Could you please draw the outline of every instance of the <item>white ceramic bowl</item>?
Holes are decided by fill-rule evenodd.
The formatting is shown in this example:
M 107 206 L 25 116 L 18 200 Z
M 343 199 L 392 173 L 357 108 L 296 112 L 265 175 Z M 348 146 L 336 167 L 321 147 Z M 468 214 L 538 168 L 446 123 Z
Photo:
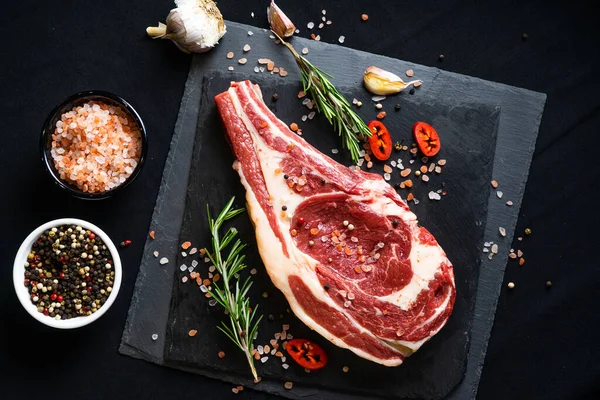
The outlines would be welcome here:
M 111 306 L 114 302 L 118 294 L 122 278 L 122 268 L 120 258 L 117 249 L 114 244 L 105 232 L 95 225 L 83 220 L 71 218 L 64 218 L 51 221 L 44 224 L 35 229 L 23 242 L 18 251 L 15 258 L 13 270 L 13 281 L 15 290 L 20 302 L 28 313 L 38 321 L 48 326 L 61 329 L 71 329 L 81 327 L 90 324 L 102 316 Z M 114 283 L 112 290 L 105 303 L 95 312 L 88 316 L 83 316 L 60 320 L 55 319 L 37 311 L 37 307 L 31 300 L 28 288 L 24 286 L 25 262 L 35 240 L 45 231 L 62 225 L 75 225 L 91 231 L 101 238 L 106 245 L 112 257 L 115 275 Z

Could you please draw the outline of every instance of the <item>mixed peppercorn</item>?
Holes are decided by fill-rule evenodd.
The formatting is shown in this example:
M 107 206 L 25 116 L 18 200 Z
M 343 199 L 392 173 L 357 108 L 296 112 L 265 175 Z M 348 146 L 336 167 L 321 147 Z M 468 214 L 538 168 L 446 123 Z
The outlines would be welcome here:
M 34 243 L 25 263 L 24 285 L 28 288 L 31 300 L 39 312 L 56 319 L 67 319 L 80 316 L 90 315 L 100 309 L 107 300 L 112 290 L 115 276 L 111 255 L 105 243 L 93 232 L 74 225 L 62 225 L 43 232 Z

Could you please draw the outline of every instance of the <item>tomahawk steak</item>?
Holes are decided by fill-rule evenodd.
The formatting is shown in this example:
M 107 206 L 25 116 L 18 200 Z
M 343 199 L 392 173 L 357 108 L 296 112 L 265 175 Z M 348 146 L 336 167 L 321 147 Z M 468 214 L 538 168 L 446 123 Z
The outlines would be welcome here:
M 259 87 L 249 81 L 233 82 L 228 90 L 216 96 L 215 100 L 236 158 L 234 165 L 246 190 L 247 207 L 255 229 L 259 252 L 272 282 L 285 295 L 294 313 L 308 326 L 338 346 L 349 349 L 361 357 L 388 366 L 397 366 L 440 330 L 449 318 L 455 301 L 455 285 L 452 265 L 435 239 L 425 228 L 418 226 L 416 217 L 398 194 L 381 176 L 351 169 L 338 163 L 320 152 L 292 131 L 267 108 L 263 101 Z

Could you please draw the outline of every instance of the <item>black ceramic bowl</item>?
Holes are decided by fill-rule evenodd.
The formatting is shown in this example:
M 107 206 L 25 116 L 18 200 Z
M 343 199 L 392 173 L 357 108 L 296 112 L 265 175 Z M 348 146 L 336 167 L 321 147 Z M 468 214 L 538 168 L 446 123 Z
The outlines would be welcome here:
M 134 108 L 125 100 L 119 96 L 108 92 L 92 90 L 77 93 L 67 98 L 54 108 L 44 123 L 40 141 L 41 158 L 46 169 L 49 173 L 56 184 L 76 197 L 90 200 L 107 198 L 122 190 L 127 186 L 136 178 L 144 164 L 147 154 L 147 135 L 145 127 L 141 118 Z M 52 135 L 55 130 L 56 124 L 64 113 L 87 102 L 96 100 L 110 105 L 119 106 L 137 123 L 141 133 L 142 148 L 140 158 L 136 166 L 130 176 L 124 182 L 112 189 L 104 192 L 94 193 L 84 192 L 75 186 L 61 179 L 59 173 L 55 167 L 51 153 Z

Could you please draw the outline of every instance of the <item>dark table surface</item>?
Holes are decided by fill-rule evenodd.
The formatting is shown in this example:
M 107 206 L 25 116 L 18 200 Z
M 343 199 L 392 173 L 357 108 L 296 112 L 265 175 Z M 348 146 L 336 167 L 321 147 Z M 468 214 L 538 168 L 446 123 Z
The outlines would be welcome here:
M 1 47 L 0 98 L 2 119 L 0 222 L 0 303 L 3 309 L 0 327 L 0 398 L 201 398 L 234 398 L 229 385 L 122 356 L 117 352 L 150 220 L 191 58 L 167 41 L 151 41 L 145 34 L 145 27 L 163 19 L 174 4 L 169 0 L 74 1 L 26 1 L 8 3 L 0 17 Z M 600 31 L 592 1 L 530 1 L 502 0 L 491 2 L 447 0 L 401 1 L 315 1 L 289 0 L 279 3 L 302 29 L 310 21 L 318 21 L 324 8 L 333 23 L 320 37 L 331 44 L 344 34 L 346 46 L 542 92 L 548 95 L 516 235 L 528 227 L 534 232 L 513 247 L 523 249 L 526 265 L 508 264 L 504 283 L 515 282 L 515 289 L 501 294 L 479 391 L 478 399 L 575 399 L 600 397 L 600 346 L 598 342 L 600 291 L 600 264 L 596 259 L 599 216 L 595 191 L 600 172 L 594 151 L 600 126 Z M 40 325 L 22 309 L 13 291 L 12 260 L 22 240 L 37 226 L 49 220 L 65 216 L 86 219 L 102 227 L 116 241 L 131 239 L 133 244 L 120 252 L 125 270 L 121 291 L 111 310 L 93 325 L 74 331 L 59 331 Z M 38 157 L 38 139 L 45 116 L 64 97 L 87 88 L 112 91 L 129 100 L 143 117 L 150 136 L 149 159 L 138 179 L 116 198 L 93 203 L 74 199 L 51 183 Z M 218 4 L 226 19 L 266 28 L 265 1 L 222 1 Z M 243 396 L 254 399 L 271 398 L 261 393 L 246 390 Z M 368 24 L 359 20 L 362 13 L 369 14 Z M 553 282 L 551 289 L 545 287 L 547 279 Z

